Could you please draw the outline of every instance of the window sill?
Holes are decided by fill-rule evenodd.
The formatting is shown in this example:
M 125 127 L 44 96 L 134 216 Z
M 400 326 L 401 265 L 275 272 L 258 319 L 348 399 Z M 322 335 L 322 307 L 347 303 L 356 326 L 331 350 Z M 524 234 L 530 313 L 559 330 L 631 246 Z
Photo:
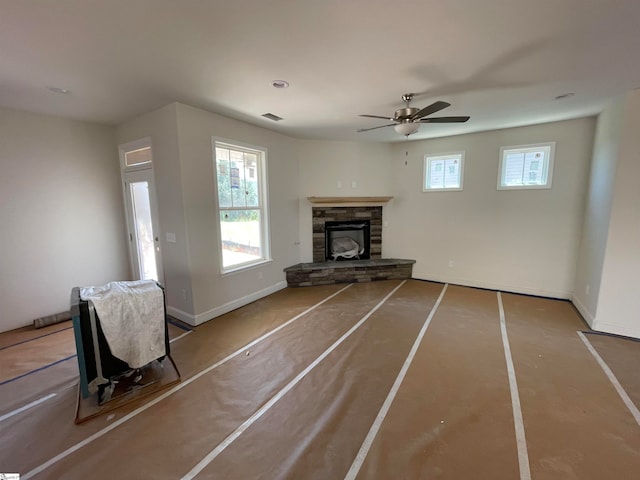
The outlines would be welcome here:
M 235 267 L 233 267 L 221 271 L 221 276 L 223 277 L 242 272 L 254 269 L 265 265 L 273 262 L 273 259 L 266 259 L 246 264 L 241 264 Z
M 422 189 L 423 193 L 438 192 L 454 192 L 463 191 L 463 187 L 455 188 L 436 188 Z
M 547 189 L 551 189 L 551 184 L 546 184 L 548 185 L 526 185 L 508 186 L 497 185 L 497 190 L 534 190 Z

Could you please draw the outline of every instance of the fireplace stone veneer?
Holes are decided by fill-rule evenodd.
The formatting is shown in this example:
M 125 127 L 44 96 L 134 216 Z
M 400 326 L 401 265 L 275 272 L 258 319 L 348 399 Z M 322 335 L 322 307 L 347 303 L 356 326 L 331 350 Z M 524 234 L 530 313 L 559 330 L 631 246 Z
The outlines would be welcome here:
M 288 287 L 301 287 L 345 283 L 359 283 L 383 280 L 389 280 L 408 279 L 412 277 L 412 267 L 416 260 L 398 259 L 372 259 L 368 260 L 355 260 L 336 262 L 327 262 L 298 264 L 284 269 Z

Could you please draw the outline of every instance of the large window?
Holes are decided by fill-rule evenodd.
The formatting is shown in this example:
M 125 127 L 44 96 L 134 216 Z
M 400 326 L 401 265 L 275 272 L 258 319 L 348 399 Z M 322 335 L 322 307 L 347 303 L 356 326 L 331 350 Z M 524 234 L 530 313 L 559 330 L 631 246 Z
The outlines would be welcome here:
M 500 166 L 498 174 L 498 190 L 513 189 L 539 189 L 551 187 L 555 146 L 555 142 L 543 144 L 503 147 L 500 152 Z
M 266 209 L 266 183 L 265 178 L 266 150 L 214 140 L 215 165 L 218 202 L 222 267 L 223 273 L 237 270 L 270 260 L 268 244 L 268 231 Z
M 423 191 L 463 190 L 464 152 L 453 152 L 455 153 L 432 155 L 426 155 L 424 159 L 424 168 Z

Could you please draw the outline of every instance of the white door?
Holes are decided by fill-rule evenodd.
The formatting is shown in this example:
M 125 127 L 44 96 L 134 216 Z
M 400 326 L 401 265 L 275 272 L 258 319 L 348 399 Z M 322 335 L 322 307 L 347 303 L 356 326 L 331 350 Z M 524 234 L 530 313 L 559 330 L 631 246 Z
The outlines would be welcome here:
M 162 263 L 159 236 L 158 220 L 152 169 L 137 170 L 123 173 L 125 188 L 125 196 L 130 243 L 129 247 L 133 273 L 136 278 L 142 280 L 153 279 L 163 284 Z

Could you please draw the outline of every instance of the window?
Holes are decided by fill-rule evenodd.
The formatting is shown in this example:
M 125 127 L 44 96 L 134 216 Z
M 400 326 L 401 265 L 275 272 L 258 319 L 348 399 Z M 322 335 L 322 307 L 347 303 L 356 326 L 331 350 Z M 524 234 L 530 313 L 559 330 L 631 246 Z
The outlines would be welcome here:
M 432 155 L 426 155 L 424 161 L 424 168 L 423 191 L 462 190 L 463 184 L 464 152 L 453 152 L 455 153 Z
M 222 268 L 223 273 L 237 270 L 270 260 L 268 245 L 266 205 L 266 150 L 258 148 L 232 144 L 214 140 L 214 157 L 218 204 L 218 214 L 220 225 L 220 237 Z
M 498 175 L 498 189 L 534 189 L 551 188 L 555 142 L 542 144 L 507 147 L 502 147 L 500 153 L 500 166 Z
M 133 151 L 125 152 L 125 165 L 128 167 L 139 166 L 145 164 L 149 164 L 152 162 L 151 151 L 151 147 L 147 146 Z
M 144 170 L 152 168 L 152 154 L 151 139 L 148 137 L 123 144 L 119 146 L 120 157 L 121 161 L 121 167 L 122 171 L 131 171 Z

